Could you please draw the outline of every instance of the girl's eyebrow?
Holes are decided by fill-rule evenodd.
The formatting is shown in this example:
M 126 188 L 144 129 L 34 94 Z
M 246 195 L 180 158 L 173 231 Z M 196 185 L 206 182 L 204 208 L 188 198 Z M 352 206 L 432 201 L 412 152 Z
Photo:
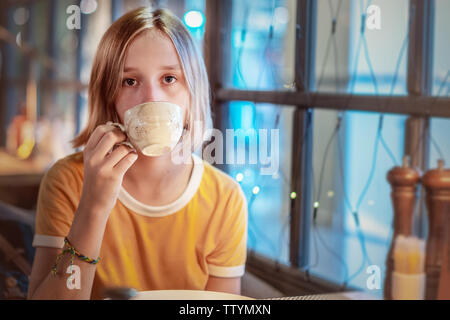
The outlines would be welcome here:
M 138 71 L 138 69 L 131 67 L 125 67 L 124 70 L 124 72 L 127 72 Z
M 180 66 L 177 64 L 173 65 L 162 66 L 161 69 L 164 70 L 181 70 Z
M 173 65 L 171 65 L 161 66 L 160 69 L 163 70 L 181 70 L 180 66 L 177 64 Z M 140 70 L 136 68 L 132 67 L 125 67 L 124 70 L 124 72 L 131 72 L 135 71 L 139 72 Z

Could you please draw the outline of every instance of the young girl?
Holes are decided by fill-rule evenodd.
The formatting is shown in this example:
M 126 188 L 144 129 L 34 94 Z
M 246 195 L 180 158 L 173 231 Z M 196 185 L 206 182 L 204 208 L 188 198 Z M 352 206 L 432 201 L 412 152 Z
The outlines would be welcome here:
M 41 183 L 37 205 L 36 232 L 33 243 L 36 250 L 29 287 L 28 299 L 101 299 L 103 289 L 114 287 L 130 287 L 141 291 L 182 289 L 219 291 L 240 294 L 240 279 L 245 270 L 247 230 L 247 204 L 239 184 L 194 153 L 201 148 L 203 134 L 193 134 L 194 121 L 201 122 L 204 133 L 211 127 L 208 80 L 203 60 L 189 33 L 180 20 L 168 11 L 140 8 L 126 14 L 109 27 L 100 42 L 93 65 L 89 86 L 89 119 L 86 127 L 74 141 L 74 147 L 84 146 L 84 150 L 59 160 L 47 172 Z M 185 131 L 178 144 L 171 152 L 155 157 L 149 157 L 122 144 L 127 138 L 119 129 L 106 123 L 110 121 L 123 123 L 125 111 L 136 105 L 152 101 L 162 101 L 174 103 L 182 108 Z M 185 143 L 191 143 L 188 162 L 176 163 L 171 160 L 171 154 L 179 151 Z

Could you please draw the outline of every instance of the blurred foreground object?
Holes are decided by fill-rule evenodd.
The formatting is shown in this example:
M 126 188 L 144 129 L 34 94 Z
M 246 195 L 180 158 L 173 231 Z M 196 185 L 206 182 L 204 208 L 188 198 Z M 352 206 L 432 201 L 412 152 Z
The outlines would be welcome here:
M 25 210 L 9 205 L 0 201 L 0 299 L 25 299 L 28 288 L 28 277 L 31 272 L 31 266 L 34 256 L 35 249 L 32 246 L 32 239 L 34 232 L 34 211 Z
M 0 148 L 0 175 L 26 174 L 43 173 L 56 161 L 74 151 L 69 142 L 71 138 L 68 132 L 69 130 L 63 131 L 66 126 L 57 119 L 52 121 L 43 117 L 39 119 L 33 124 L 21 116 L 17 116 L 8 128 L 7 144 L 7 148 Z M 17 135 L 19 131 L 25 134 Z
M 114 287 L 110 288 L 105 288 L 102 293 L 103 298 L 107 300 L 129 300 L 136 296 L 138 292 L 134 288 L 122 287 Z
M 399 235 L 399 236 L 395 238 L 394 255 L 394 269 L 392 273 L 392 299 L 397 300 L 423 300 L 425 296 L 425 274 L 424 270 L 425 252 L 425 242 L 416 237 Z
M 32 121 L 27 117 L 27 113 L 25 104 L 22 104 L 19 109 L 19 114 L 13 117 L 12 121 L 8 128 L 7 133 L 7 141 L 6 148 L 9 153 L 16 156 L 21 159 L 27 159 L 30 155 L 33 149 L 35 144 L 34 129 L 34 125 Z

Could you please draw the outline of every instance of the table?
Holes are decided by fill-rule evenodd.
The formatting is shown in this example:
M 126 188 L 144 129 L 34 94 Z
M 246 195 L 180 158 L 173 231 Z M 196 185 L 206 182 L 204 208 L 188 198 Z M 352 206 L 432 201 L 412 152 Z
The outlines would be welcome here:
M 238 295 L 226 293 L 209 291 L 195 290 L 155 290 L 151 291 L 142 291 L 130 300 L 259 300 L 254 298 Z M 348 292 L 343 292 L 324 294 L 297 296 L 280 297 L 274 298 L 258 299 L 261 300 L 379 300 L 381 299 L 362 291 L 350 291 Z
M 254 298 L 238 295 L 220 292 L 197 290 L 153 290 L 151 291 L 144 291 L 138 292 L 136 296 L 129 300 L 255 300 Z
M 381 300 L 379 297 L 369 294 L 363 291 L 350 291 L 348 292 L 341 292 L 325 294 L 310 295 L 300 296 L 284 297 L 276 298 L 262 299 L 265 300 Z

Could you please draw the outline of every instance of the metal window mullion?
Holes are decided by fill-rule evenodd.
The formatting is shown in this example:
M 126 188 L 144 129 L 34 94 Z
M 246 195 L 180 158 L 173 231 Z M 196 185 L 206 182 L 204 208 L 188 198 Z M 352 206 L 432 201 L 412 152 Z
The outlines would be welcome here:
M 209 79 L 211 94 L 211 107 L 213 122 L 213 127 L 223 132 L 226 126 L 226 115 L 229 109 L 222 106 L 226 100 L 218 100 L 216 92 L 223 87 L 223 83 L 226 82 L 226 70 L 230 70 L 228 65 L 227 58 L 230 54 L 231 48 L 231 23 L 232 1 L 208 0 L 206 3 L 206 19 L 204 43 L 204 53 L 205 63 Z M 220 169 L 226 171 L 227 164 L 214 164 Z M 207 146 L 206 142 L 203 147 Z
M 231 4 L 227 3 L 230 1 L 210 0 L 206 2 L 206 17 L 204 54 L 206 67 L 208 72 L 210 86 L 212 94 L 212 98 L 211 102 L 214 119 L 214 127 L 220 129 L 221 123 L 219 115 L 220 103 L 216 98 L 215 92 L 222 87 L 224 77 L 222 76 L 223 66 L 223 57 L 227 46 L 221 44 L 225 41 L 224 23 L 227 19 L 231 20 L 229 16 L 231 9 Z
M 450 108 L 447 107 L 450 103 L 450 98 L 439 98 L 428 96 L 391 96 L 385 95 L 377 96 L 329 93 L 309 93 L 289 91 L 257 91 L 253 90 L 249 91 L 219 88 L 215 93 L 217 100 L 224 101 L 252 101 L 260 103 L 270 103 L 275 104 L 280 107 L 284 105 L 293 105 L 301 108 L 362 111 L 375 112 L 380 112 L 380 106 L 390 106 L 382 112 L 389 114 L 403 114 L 408 115 L 423 116 L 428 114 L 429 107 L 432 105 L 432 112 L 433 116 L 450 118 Z M 311 105 L 311 101 L 314 101 L 314 105 Z
M 407 80 L 407 86 L 408 94 L 418 96 L 431 94 L 432 86 L 432 69 L 434 18 L 434 0 L 410 0 L 410 15 L 413 15 L 413 19 L 410 25 L 409 35 L 408 61 Z
M 294 116 L 292 142 L 291 190 L 295 191 L 297 195 L 294 199 L 291 199 L 290 228 L 289 261 L 292 266 L 301 268 L 308 265 L 309 257 L 309 236 L 311 197 L 311 191 L 309 187 L 311 183 L 312 139 L 312 114 L 308 108 L 306 100 L 305 104 L 296 105 Z M 298 0 L 297 5 L 296 24 L 295 67 L 295 74 L 296 92 L 305 94 L 308 99 L 310 89 L 313 82 L 313 66 L 314 48 L 313 44 L 315 32 L 316 6 L 315 1 L 309 0 Z
M 442 111 L 448 110 L 448 108 L 437 106 L 436 102 L 433 111 L 429 109 L 429 105 L 435 102 L 431 96 L 432 90 L 432 68 L 433 44 L 434 22 L 434 0 L 425 1 L 415 0 L 410 0 L 410 11 L 414 10 L 414 18 L 410 26 L 410 40 L 408 54 L 408 74 L 407 81 L 408 95 L 416 97 L 428 97 L 428 106 L 424 106 L 424 113 L 420 118 L 416 117 L 411 117 L 408 119 L 405 137 L 405 154 L 411 156 L 411 165 L 417 167 L 423 172 L 429 167 L 428 160 L 430 143 L 429 142 L 429 134 L 430 120 L 428 112 L 434 112 L 437 116 Z M 426 209 L 424 203 L 424 191 L 421 189 L 418 205 L 416 232 L 420 237 L 424 237 L 426 233 Z M 439 110 L 436 114 L 434 110 Z M 415 134 L 419 130 L 420 134 Z

